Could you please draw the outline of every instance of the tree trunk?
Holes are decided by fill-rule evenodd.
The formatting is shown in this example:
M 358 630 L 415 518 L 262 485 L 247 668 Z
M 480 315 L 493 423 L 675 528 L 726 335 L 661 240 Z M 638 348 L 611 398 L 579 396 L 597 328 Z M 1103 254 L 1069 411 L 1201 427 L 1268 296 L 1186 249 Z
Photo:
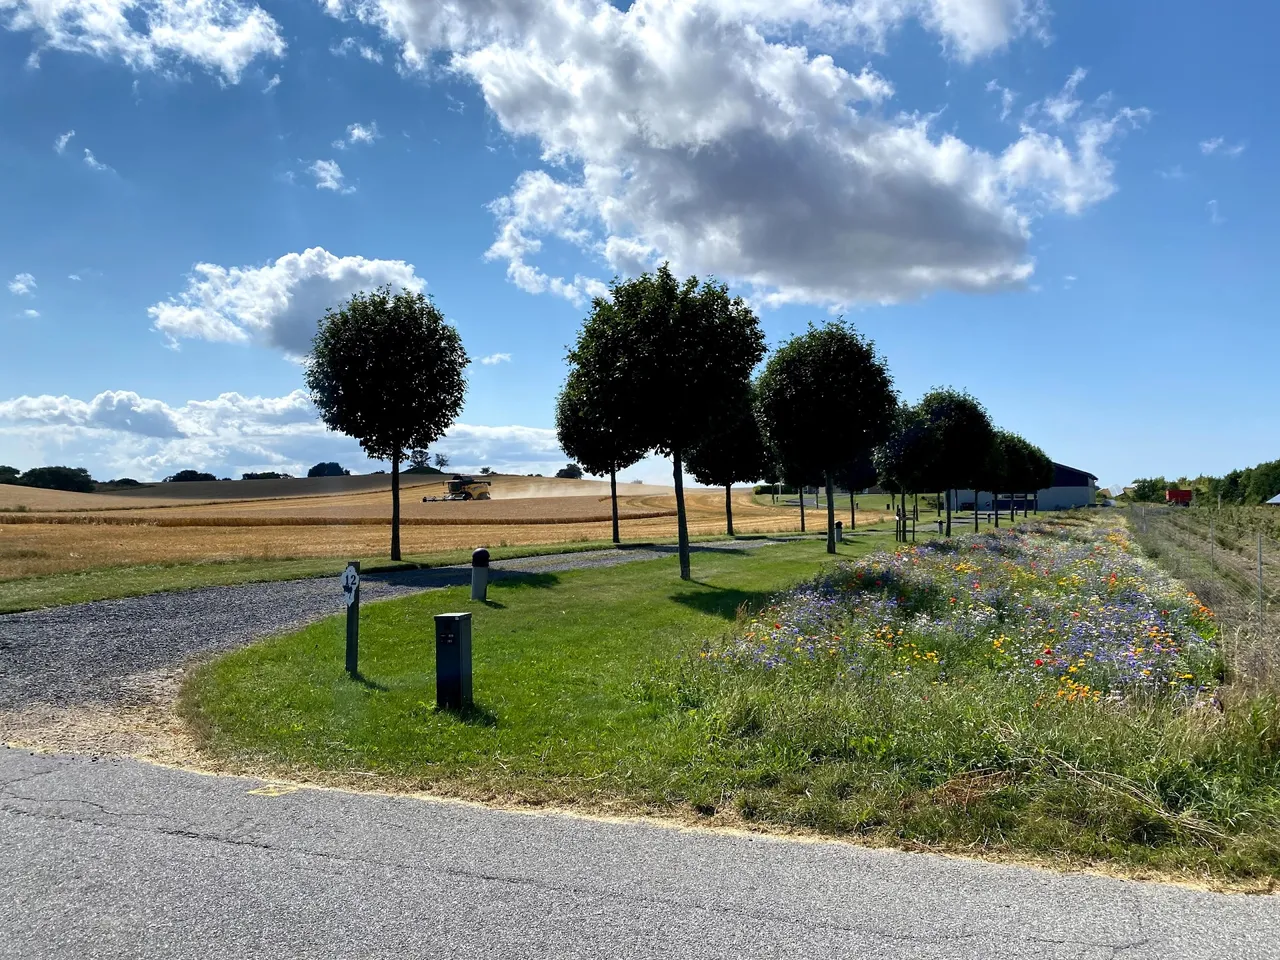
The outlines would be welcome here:
M 946 535 L 949 539 L 952 533 L 952 504 L 951 489 L 946 490 Z
M 400 530 L 400 454 L 397 450 L 391 458 L 392 466 L 391 483 L 393 507 L 392 512 L 391 551 L 391 560 L 396 561 L 401 561 Z
M 856 499 L 854 491 L 850 490 L 851 520 L 851 530 L 856 530 Z
M 918 523 L 919 517 L 918 493 L 913 493 L 913 515 L 912 517 L 913 521 Z
M 620 544 L 620 535 L 618 505 L 616 479 L 616 470 L 611 468 L 610 472 L 611 494 L 612 518 L 612 540 L 614 544 Z
M 725 500 L 727 527 L 727 535 L 731 537 L 734 536 L 732 507 L 731 496 L 731 485 L 726 485 L 725 490 Z
M 801 532 L 806 533 L 805 497 L 804 494 L 804 486 L 802 483 L 799 487 L 800 493 L 800 510 Z
M 936 504 L 936 515 L 941 518 L 942 512 L 943 502 L 942 504 L 943 495 L 940 491 L 936 496 L 935 506 Z
M 825 490 L 827 498 L 827 553 L 836 554 L 835 537 L 835 525 L 834 490 L 832 473 L 828 470 L 825 475 Z
M 673 453 L 673 470 L 677 507 L 678 545 L 680 568 L 680 579 L 685 580 L 691 579 L 688 531 L 683 485 L 681 451 L 677 448 Z
M 978 505 L 978 491 L 975 484 L 973 508 L 974 510 L 974 533 L 978 532 L 979 528 Z
M 993 492 L 993 503 L 994 523 L 995 529 L 999 529 L 1000 513 L 1000 508 L 998 502 L 998 494 Z

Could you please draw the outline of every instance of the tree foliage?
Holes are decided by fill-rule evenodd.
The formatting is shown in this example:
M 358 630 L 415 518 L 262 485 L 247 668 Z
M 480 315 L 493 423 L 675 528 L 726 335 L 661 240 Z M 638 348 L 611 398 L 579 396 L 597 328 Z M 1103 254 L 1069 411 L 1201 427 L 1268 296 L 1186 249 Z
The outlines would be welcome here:
M 86 468 L 74 468 L 66 466 L 44 466 L 30 469 L 21 474 L 16 483 L 25 486 L 75 492 L 91 492 L 96 488 L 93 480 Z
M 571 479 L 575 480 L 582 479 L 584 472 L 581 466 L 576 463 L 568 463 L 565 467 L 558 469 L 554 476 L 559 479 Z
M 728 535 L 733 536 L 731 489 L 732 484 L 759 481 L 770 472 L 769 453 L 766 449 L 755 413 L 754 393 L 749 384 L 745 384 L 734 405 L 726 411 L 710 432 L 689 452 L 686 463 L 688 470 L 700 484 L 726 488 L 726 523 Z
M 925 484 L 939 491 L 962 488 L 975 488 L 987 470 L 995 433 L 985 408 L 968 393 L 948 388 L 930 390 L 920 401 L 918 408 L 926 423 L 932 448 Z M 951 499 L 947 497 L 946 534 L 951 536 Z
M 1153 478 L 1141 478 L 1134 481 L 1133 490 L 1130 495 L 1130 499 L 1136 502 L 1166 502 L 1166 493 L 1170 486 L 1167 480 L 1162 476 Z
M 646 452 L 628 419 L 632 400 L 620 379 L 621 356 L 609 348 L 615 345 L 606 337 L 596 344 L 596 348 L 573 365 L 556 402 L 555 420 L 558 440 L 563 450 L 588 472 L 610 477 L 613 542 L 620 542 L 616 472 L 637 462 Z
M 1280 493 L 1280 460 L 1273 460 L 1247 468 L 1230 471 L 1222 477 L 1200 477 L 1194 485 L 1215 501 L 1220 495 L 1224 504 L 1256 505 L 1264 503 Z
M 308 470 L 307 478 L 341 476 L 349 475 L 350 471 L 345 469 L 337 462 L 323 462 L 316 464 Z
M 873 453 L 873 461 L 878 482 L 883 489 L 893 492 L 918 492 L 931 490 L 931 473 L 933 469 L 934 444 L 929 431 L 929 422 L 918 407 L 903 405 L 898 408 L 893 419 L 891 433 Z
M 199 482 L 216 481 L 218 478 L 213 474 L 192 469 L 184 469 L 164 478 L 164 482 Z
M 624 400 L 628 445 L 646 450 L 654 449 L 672 458 L 676 493 L 681 577 L 690 578 L 687 522 L 683 493 L 684 456 L 708 435 L 733 398 L 737 396 L 766 350 L 758 319 L 742 298 L 730 298 L 726 286 L 692 277 L 679 282 L 665 264 L 655 272 L 612 283 L 609 298 L 597 298 L 568 358 L 572 366 L 611 371 Z
M 21 472 L 18 468 L 8 465 L 0 465 L 0 484 L 17 484 Z
M 840 320 L 809 329 L 780 346 L 770 358 L 757 382 L 758 414 L 768 445 L 776 451 L 788 481 L 809 482 L 825 480 L 830 491 L 835 473 L 871 451 L 891 434 L 897 399 L 886 364 L 875 352 L 874 344 L 860 336 L 852 326 Z M 834 505 L 828 496 L 828 551 L 834 552 Z
M 327 312 L 314 339 L 304 376 L 312 399 L 327 427 L 356 438 L 371 458 L 391 461 L 393 508 L 391 558 L 399 560 L 399 468 L 408 451 L 433 445 L 456 419 L 462 407 L 466 388 L 465 369 L 469 361 L 460 337 L 429 297 L 408 291 L 392 294 L 390 286 L 355 295 L 341 308 Z

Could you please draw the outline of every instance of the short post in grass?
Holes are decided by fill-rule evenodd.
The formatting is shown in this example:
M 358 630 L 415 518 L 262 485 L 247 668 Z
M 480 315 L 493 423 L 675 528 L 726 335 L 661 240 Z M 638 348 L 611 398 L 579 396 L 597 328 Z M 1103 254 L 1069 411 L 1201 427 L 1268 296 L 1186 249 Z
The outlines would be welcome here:
M 441 710 L 461 710 L 472 706 L 472 669 L 471 638 L 472 614 L 464 612 L 435 615 L 436 641 L 436 667 L 437 707 Z
M 490 555 L 488 550 L 484 548 L 478 548 L 473 552 L 472 561 L 471 600 L 485 602 L 487 598 L 487 589 L 490 571 Z
M 341 585 L 347 609 L 345 664 L 346 671 L 353 676 L 358 673 L 358 635 L 359 629 L 360 565 L 359 561 L 351 561 L 347 566 L 341 578 Z
M 835 522 L 835 543 L 843 543 L 843 522 L 838 520 Z

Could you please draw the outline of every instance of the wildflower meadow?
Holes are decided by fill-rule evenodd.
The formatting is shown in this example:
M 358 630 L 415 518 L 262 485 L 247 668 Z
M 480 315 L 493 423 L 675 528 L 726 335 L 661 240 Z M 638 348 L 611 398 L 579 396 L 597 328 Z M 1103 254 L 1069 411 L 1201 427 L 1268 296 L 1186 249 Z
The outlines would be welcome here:
M 732 799 L 743 817 L 908 843 L 1027 853 L 1087 862 L 1116 860 L 1185 874 L 1269 877 L 1280 875 L 1280 713 L 1273 693 L 1238 695 L 1223 685 L 1224 670 L 1213 611 L 1133 546 L 1124 527 L 1092 519 L 1060 518 L 1000 531 L 933 540 L 839 562 L 738 620 L 721 638 L 703 644 L 674 691 L 683 708 L 675 727 L 706 738 L 708 790 Z

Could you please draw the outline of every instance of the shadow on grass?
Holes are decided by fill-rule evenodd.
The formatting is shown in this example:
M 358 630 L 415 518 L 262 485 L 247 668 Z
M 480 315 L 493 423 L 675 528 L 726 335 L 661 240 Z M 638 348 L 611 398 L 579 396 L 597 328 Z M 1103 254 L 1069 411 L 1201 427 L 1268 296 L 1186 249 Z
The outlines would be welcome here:
M 482 705 L 473 703 L 469 706 L 461 708 L 436 708 L 436 713 L 442 715 L 449 716 L 466 725 L 482 727 L 496 727 L 498 723 L 498 716 Z
M 362 576 L 363 582 L 381 582 L 414 589 L 427 589 L 470 585 L 472 576 L 471 566 L 459 566 L 378 572 Z M 529 587 L 548 588 L 556 586 L 560 582 L 559 577 L 552 573 L 492 569 L 490 583 L 501 581 L 503 587 Z
M 721 617 L 727 620 L 735 620 L 739 610 L 745 606 L 750 612 L 763 608 L 776 591 L 752 591 L 719 587 L 694 579 L 693 583 L 708 588 L 706 592 L 689 592 L 673 594 L 669 597 L 673 601 L 703 613 Z
M 384 685 L 365 677 L 358 669 L 355 673 L 349 674 L 350 678 L 355 682 L 368 689 L 383 692 L 387 692 L 389 688 Z

